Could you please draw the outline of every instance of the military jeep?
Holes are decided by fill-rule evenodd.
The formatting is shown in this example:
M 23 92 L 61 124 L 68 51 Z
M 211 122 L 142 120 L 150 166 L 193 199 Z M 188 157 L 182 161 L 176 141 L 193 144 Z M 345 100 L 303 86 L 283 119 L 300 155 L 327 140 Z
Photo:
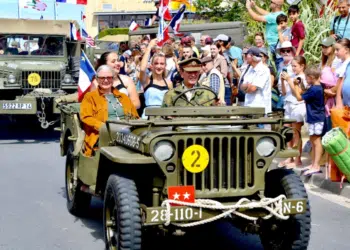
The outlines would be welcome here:
M 77 90 L 77 83 L 79 75 L 81 44 L 74 41 L 69 41 L 70 35 L 70 21 L 34 20 L 0 19 L 0 26 L 2 27 L 0 31 L 0 115 L 37 115 L 40 123 L 43 128 L 47 128 L 55 122 L 47 121 L 59 116 L 60 111 L 53 105 L 54 99 L 66 94 L 76 92 Z
M 218 220 L 227 220 L 243 231 L 258 234 L 265 249 L 307 249 L 309 240 L 311 223 L 309 202 L 304 186 L 299 177 L 293 171 L 285 169 L 268 169 L 275 157 L 284 158 L 298 155 L 298 150 L 287 149 L 286 144 L 293 138 L 293 130 L 283 125 L 294 121 L 281 118 L 264 117 L 264 108 L 232 107 L 206 107 L 146 108 L 148 119 L 130 120 L 110 120 L 99 130 L 99 143 L 92 157 L 86 157 L 83 152 L 84 134 L 79 116 L 79 103 L 60 104 L 61 113 L 60 142 L 62 156 L 66 156 L 66 183 L 67 205 L 69 212 L 77 216 L 84 216 L 88 210 L 92 196 L 100 197 L 104 201 L 103 216 L 106 249 L 141 249 L 142 235 L 150 230 L 161 230 L 170 233 L 179 232 L 186 233 L 187 229 Z M 274 125 L 274 130 L 258 127 L 265 125 Z

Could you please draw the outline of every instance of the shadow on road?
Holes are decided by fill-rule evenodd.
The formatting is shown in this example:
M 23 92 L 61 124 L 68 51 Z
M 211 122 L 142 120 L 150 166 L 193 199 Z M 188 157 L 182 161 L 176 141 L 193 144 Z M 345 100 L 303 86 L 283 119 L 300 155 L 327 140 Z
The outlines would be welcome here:
M 53 128 L 59 126 L 59 123 L 57 123 L 45 130 L 41 128 L 39 123 L 34 118 L 30 118 L 26 119 L 24 118 L 20 119 L 15 122 L 12 122 L 4 116 L 0 116 L 0 144 L 32 144 L 43 143 L 43 144 L 51 142 L 58 142 L 60 136 L 59 132 L 53 130 Z

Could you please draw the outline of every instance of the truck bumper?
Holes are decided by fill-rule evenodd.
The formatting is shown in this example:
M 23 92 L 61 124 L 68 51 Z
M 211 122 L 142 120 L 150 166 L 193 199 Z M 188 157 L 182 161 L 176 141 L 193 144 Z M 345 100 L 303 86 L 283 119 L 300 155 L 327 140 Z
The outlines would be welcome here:
M 40 104 L 41 102 L 40 98 L 39 98 L 32 96 L 24 96 L 22 97 L 18 97 L 14 100 L 0 100 L 0 114 L 26 115 L 34 115 L 37 113 L 39 107 L 39 112 L 41 110 L 40 106 L 38 107 L 38 103 Z M 60 110 L 56 107 L 55 103 L 55 99 L 60 97 L 59 96 L 55 97 L 52 97 L 48 96 L 44 98 L 49 98 L 53 99 L 51 103 L 50 101 L 51 107 L 46 104 L 45 112 L 51 112 L 55 114 L 59 114 Z

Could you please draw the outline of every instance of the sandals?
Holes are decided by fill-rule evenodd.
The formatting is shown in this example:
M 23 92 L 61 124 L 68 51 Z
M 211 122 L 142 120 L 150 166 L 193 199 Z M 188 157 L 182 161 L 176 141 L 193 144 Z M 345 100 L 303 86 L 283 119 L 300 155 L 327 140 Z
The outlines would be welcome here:
M 314 174 L 318 174 L 323 172 L 320 170 L 314 170 L 309 169 L 309 170 L 303 173 L 302 176 L 309 177 L 310 177 Z M 307 172 L 310 170 L 311 170 L 309 173 Z

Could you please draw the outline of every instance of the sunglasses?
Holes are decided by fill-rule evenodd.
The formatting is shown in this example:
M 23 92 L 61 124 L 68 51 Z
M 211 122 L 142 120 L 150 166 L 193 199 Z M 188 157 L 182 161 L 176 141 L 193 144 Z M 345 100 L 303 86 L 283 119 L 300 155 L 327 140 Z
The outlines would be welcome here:
M 291 49 L 281 49 L 281 53 L 290 53 L 291 51 Z
M 113 81 L 113 77 L 111 76 L 107 76 L 109 77 L 97 77 L 97 80 L 103 82 L 107 80 L 108 81 Z

